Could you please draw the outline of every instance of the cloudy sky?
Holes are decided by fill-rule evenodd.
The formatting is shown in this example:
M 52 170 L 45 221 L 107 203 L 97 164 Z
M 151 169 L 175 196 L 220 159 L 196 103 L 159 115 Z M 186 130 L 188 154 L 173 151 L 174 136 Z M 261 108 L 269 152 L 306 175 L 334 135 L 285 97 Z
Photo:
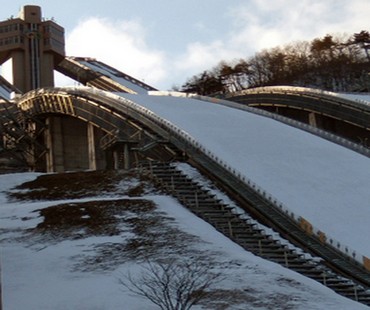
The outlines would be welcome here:
M 170 89 L 176 85 L 182 85 L 190 77 L 214 66 L 222 60 L 230 60 L 249 57 L 262 49 L 304 40 L 310 40 L 330 34 L 351 34 L 364 30 L 370 30 L 370 0 L 187 0 L 65 0 L 61 1 L 51 0 L 28 1 L 11 0 L 6 6 L 2 6 L 0 13 L 0 21 L 12 16 L 16 17 L 21 7 L 27 4 L 42 6 L 43 16 L 47 18 L 54 18 L 56 22 L 65 28 L 66 36 L 66 54 L 72 56 L 83 56 L 96 58 L 159 89 Z

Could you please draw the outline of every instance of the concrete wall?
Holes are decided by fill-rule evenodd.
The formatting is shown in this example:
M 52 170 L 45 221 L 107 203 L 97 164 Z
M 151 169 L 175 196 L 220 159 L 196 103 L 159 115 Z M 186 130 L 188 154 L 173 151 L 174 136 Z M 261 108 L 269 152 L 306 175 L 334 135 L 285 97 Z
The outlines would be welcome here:
M 46 119 L 47 129 L 45 132 L 45 142 L 49 150 L 45 160 L 46 171 L 51 172 L 58 172 L 71 171 L 105 169 L 106 165 L 105 154 L 99 147 L 99 142 L 104 133 L 101 130 L 88 123 L 76 118 L 61 116 L 51 116 Z

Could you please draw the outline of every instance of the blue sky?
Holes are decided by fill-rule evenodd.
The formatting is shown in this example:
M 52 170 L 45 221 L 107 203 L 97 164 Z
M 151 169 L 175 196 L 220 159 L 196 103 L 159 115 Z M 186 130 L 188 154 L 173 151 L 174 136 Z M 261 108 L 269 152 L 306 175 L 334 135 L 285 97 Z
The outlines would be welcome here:
M 1 8 L 0 21 L 12 16 L 16 16 L 23 5 L 29 4 L 42 6 L 43 17 L 55 19 L 57 23 L 64 27 L 66 32 L 66 51 L 68 55 L 94 57 L 160 89 L 169 89 L 175 85 L 181 85 L 190 77 L 214 66 L 221 60 L 230 60 L 249 57 L 260 50 L 301 40 L 309 40 L 329 34 L 349 34 L 370 29 L 370 0 L 364 0 L 223 0 L 106 0 L 102 1 L 90 0 L 70 0 L 58 1 L 54 0 L 24 1 L 13 0 Z

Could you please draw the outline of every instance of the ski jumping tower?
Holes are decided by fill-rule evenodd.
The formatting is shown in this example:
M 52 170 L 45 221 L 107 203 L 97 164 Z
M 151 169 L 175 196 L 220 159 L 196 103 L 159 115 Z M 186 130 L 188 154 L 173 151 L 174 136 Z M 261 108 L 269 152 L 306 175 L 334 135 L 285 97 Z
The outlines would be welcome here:
M 0 22 L 0 65 L 12 58 L 13 82 L 14 86 L 24 93 L 30 90 L 42 87 L 54 86 L 54 67 L 65 57 L 64 32 L 64 28 L 60 26 L 51 20 L 46 20 L 42 18 L 41 9 L 39 6 L 27 5 L 20 12 L 18 18 L 11 18 L 5 21 Z

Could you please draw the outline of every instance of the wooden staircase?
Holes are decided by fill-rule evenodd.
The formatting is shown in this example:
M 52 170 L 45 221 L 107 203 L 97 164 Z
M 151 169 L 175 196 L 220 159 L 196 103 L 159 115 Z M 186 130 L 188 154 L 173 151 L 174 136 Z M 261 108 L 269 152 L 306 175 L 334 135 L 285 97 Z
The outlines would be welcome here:
M 343 276 L 337 270 L 329 267 L 326 261 L 320 258 L 314 257 L 295 246 L 288 241 L 269 233 L 254 219 L 244 212 L 241 212 L 237 207 L 226 204 L 220 199 L 211 190 L 206 188 L 178 169 L 173 165 L 166 163 L 144 164 L 140 167 L 142 172 L 150 176 L 156 185 L 167 193 L 176 198 L 186 207 L 196 215 L 215 227 L 219 231 L 248 251 L 263 258 L 281 265 L 319 282 L 341 295 L 364 304 L 370 306 L 370 291 L 369 287 L 357 283 L 353 280 Z

